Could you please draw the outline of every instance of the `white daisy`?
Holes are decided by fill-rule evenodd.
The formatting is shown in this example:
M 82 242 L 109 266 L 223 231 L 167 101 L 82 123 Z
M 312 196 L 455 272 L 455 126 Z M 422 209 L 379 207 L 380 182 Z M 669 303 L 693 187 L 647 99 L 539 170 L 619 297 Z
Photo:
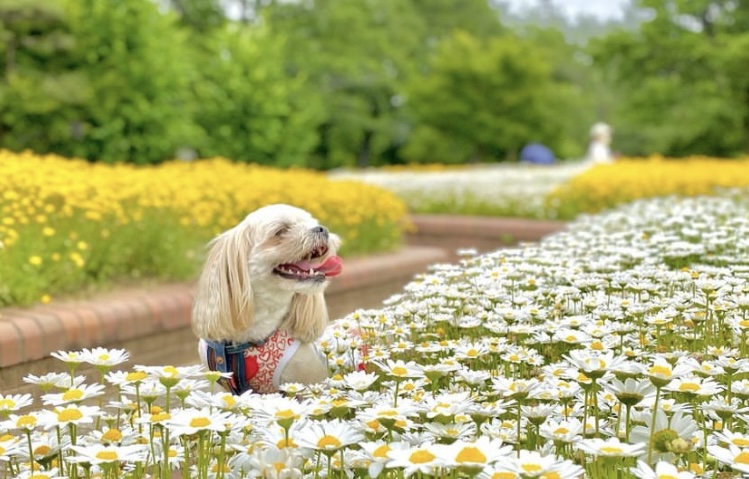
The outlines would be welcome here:
M 183 409 L 172 413 L 171 418 L 165 422 L 166 427 L 177 436 L 186 435 L 191 435 L 203 431 L 207 431 L 224 432 L 233 421 L 233 414 L 226 412 L 216 412 L 204 407 L 204 409 Z
M 444 460 L 440 457 L 440 451 L 434 444 L 428 443 L 424 443 L 416 447 L 408 447 L 401 449 L 390 449 L 387 454 L 390 460 L 386 465 L 387 468 L 402 468 L 405 477 L 409 477 L 418 472 L 427 475 L 435 475 L 445 464 Z
M 103 395 L 105 387 L 102 384 L 82 385 L 70 388 L 61 393 L 49 393 L 42 396 L 42 401 L 44 405 L 59 406 L 71 403 L 77 403 L 96 397 Z
M 81 446 L 71 445 L 70 448 L 77 454 L 67 459 L 72 462 L 83 462 L 93 464 L 103 464 L 115 462 L 139 462 L 145 460 L 148 450 L 147 446 L 143 445 L 114 446 L 109 445 L 94 444 L 87 446 Z
M 353 424 L 338 420 L 332 421 L 311 421 L 307 423 L 305 427 L 298 432 L 297 437 L 297 441 L 300 446 L 328 454 L 365 440 L 363 434 L 356 429 Z

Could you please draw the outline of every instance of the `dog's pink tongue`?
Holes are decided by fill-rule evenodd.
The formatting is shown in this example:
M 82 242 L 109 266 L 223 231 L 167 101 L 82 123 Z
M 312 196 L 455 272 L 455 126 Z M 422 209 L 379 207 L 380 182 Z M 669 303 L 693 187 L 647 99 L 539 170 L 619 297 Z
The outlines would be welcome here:
M 339 275 L 342 272 L 343 264 L 342 258 L 338 256 L 331 256 L 323 263 L 314 267 L 307 261 L 296 263 L 296 266 L 304 270 L 314 269 L 317 272 L 321 272 L 327 277 L 331 277 Z
M 339 275 L 342 272 L 343 264 L 342 258 L 338 256 L 330 256 L 324 263 L 319 266 L 316 270 L 324 273 L 326 277 L 331 277 Z

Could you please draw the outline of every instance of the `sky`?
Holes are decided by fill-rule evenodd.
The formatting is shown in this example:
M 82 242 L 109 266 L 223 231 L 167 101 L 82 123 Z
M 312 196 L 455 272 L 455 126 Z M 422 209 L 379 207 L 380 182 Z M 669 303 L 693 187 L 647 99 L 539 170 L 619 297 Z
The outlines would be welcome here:
M 552 0 L 552 3 L 556 5 L 561 11 L 566 13 L 573 18 L 582 13 L 590 15 L 594 15 L 602 19 L 622 19 L 624 6 L 628 3 L 628 0 Z M 507 4 L 515 11 L 521 11 L 526 7 L 538 5 L 538 0 L 503 0 Z

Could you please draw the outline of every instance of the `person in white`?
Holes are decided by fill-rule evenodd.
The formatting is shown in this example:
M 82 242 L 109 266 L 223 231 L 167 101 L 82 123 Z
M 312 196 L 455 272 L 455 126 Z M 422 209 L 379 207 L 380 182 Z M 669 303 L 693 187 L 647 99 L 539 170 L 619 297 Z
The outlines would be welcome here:
M 591 140 L 586 155 L 586 160 L 592 163 L 610 163 L 614 161 L 610 147 L 612 136 L 612 129 L 607 123 L 599 122 L 593 125 L 590 132 L 590 136 Z

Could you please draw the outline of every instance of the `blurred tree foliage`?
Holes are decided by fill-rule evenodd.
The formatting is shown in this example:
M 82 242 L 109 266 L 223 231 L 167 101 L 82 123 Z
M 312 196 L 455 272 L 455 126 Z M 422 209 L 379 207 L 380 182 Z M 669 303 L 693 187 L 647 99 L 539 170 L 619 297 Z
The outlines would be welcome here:
M 75 155 L 98 161 L 152 163 L 180 156 L 220 156 L 275 165 L 327 168 L 413 162 L 511 161 L 526 142 L 543 142 L 562 158 L 580 157 L 585 150 L 589 125 L 601 119 L 615 125 L 615 148 L 629 154 L 643 153 L 732 155 L 749 149 L 749 0 L 639 0 L 621 28 L 588 18 L 575 23 L 553 11 L 549 0 L 523 20 L 501 10 L 501 0 L 137 0 L 1 0 L 0 5 L 0 147 Z
M 35 0 L 8 0 L 0 3 L 0 105 L 0 145 L 13 149 L 37 148 L 41 151 L 48 151 L 72 136 L 72 127 L 75 116 L 74 110 L 92 97 L 83 70 L 73 68 L 71 57 L 75 42 L 64 9 L 58 2 L 42 2 Z
M 656 152 L 671 156 L 698 154 L 732 156 L 749 151 L 749 0 L 638 0 L 636 5 L 648 12 L 650 18 L 636 30 L 623 30 L 612 33 L 592 43 L 591 52 L 616 98 L 610 120 L 616 127 L 615 146 L 629 154 L 644 154 Z

